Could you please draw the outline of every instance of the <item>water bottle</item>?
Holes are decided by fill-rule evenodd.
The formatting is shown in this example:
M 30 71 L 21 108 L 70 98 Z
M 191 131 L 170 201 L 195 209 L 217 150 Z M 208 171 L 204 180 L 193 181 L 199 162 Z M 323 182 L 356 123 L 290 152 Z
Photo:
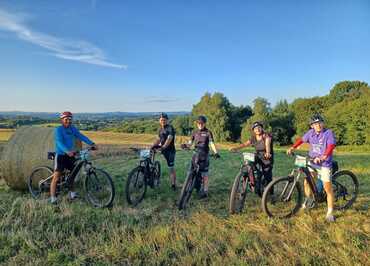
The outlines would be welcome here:
M 316 183 L 316 187 L 318 192 L 321 193 L 323 192 L 324 188 L 323 183 L 321 179 L 318 179 Z

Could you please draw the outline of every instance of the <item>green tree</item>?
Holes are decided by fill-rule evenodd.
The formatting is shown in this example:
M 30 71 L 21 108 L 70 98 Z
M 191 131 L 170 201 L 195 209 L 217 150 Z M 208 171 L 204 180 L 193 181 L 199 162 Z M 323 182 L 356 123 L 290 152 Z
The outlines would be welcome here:
M 269 131 L 271 130 L 270 124 L 271 114 L 271 106 L 269 102 L 265 98 L 257 97 L 253 102 L 253 116 L 250 117 L 243 126 L 243 128 L 241 134 L 241 139 L 243 142 L 249 139 L 251 135 L 251 126 L 255 121 L 259 121 L 263 123 L 266 130 Z
M 291 110 L 290 110 L 288 102 L 286 100 L 282 100 L 277 103 L 273 109 L 270 121 L 270 126 L 271 126 L 274 143 L 280 145 L 287 145 L 291 143 L 291 140 L 295 133 L 293 118 L 294 116 Z
M 231 135 L 230 126 L 231 109 L 231 105 L 228 99 L 221 93 L 214 93 L 212 96 L 210 93 L 206 93 L 201 99 L 198 103 L 193 106 L 192 115 L 195 116 L 203 115 L 207 116 L 208 120 L 208 127 L 213 133 L 216 141 L 225 141 L 230 140 Z

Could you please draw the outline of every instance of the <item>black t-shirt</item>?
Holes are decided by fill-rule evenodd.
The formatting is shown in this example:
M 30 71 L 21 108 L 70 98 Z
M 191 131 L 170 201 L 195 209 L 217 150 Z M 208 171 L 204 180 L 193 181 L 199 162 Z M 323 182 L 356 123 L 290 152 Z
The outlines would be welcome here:
M 264 132 L 261 140 L 257 140 L 256 136 L 253 135 L 250 139 L 250 142 L 253 147 L 255 147 L 257 157 L 261 159 L 263 161 L 273 161 L 274 153 L 273 148 L 273 144 L 272 135 Z M 265 160 L 264 155 L 266 152 L 266 144 L 265 146 L 266 138 L 269 137 L 271 138 L 270 149 L 270 151 L 272 156 L 270 159 L 266 159 Z
M 191 140 L 194 144 L 195 147 L 197 151 L 206 153 L 207 155 L 209 152 L 209 144 L 210 142 L 214 142 L 213 133 L 206 128 L 203 128 L 205 129 L 195 131 L 192 136 L 191 139 Z
M 163 128 L 160 128 L 158 134 L 158 135 L 160 139 L 160 144 L 163 146 L 166 142 L 169 136 L 171 136 L 173 137 L 170 144 L 164 151 L 175 151 L 175 130 L 172 125 L 167 125 Z

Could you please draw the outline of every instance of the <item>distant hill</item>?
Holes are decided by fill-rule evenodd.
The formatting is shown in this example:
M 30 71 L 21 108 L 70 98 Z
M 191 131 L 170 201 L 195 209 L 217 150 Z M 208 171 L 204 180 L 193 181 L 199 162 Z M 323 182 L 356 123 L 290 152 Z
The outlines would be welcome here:
M 133 118 L 143 118 L 154 117 L 158 116 L 160 112 L 108 112 L 104 113 L 75 113 L 74 116 L 77 120 L 122 120 L 128 118 L 128 119 Z M 53 120 L 59 117 L 59 113 L 41 112 L 27 112 L 19 111 L 1 112 L 0 110 L 0 117 L 11 119 L 23 117 L 27 117 L 38 118 L 48 120 Z M 181 111 L 179 112 L 166 112 L 170 116 L 188 115 L 191 112 Z

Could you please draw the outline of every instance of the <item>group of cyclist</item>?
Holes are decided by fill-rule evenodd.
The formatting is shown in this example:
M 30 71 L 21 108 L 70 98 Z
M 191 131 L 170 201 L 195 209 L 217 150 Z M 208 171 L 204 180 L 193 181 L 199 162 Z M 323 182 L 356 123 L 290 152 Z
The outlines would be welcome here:
M 308 143 L 310 147 L 309 155 L 312 160 L 311 166 L 316 169 L 318 174 L 317 178 L 323 183 L 323 187 L 327 195 L 327 199 L 328 211 L 325 219 L 330 222 L 336 221 L 333 214 L 334 204 L 334 196 L 330 177 L 333 159 L 333 153 L 336 143 L 334 133 L 329 129 L 325 128 L 324 119 L 317 114 L 310 118 L 310 130 L 303 137 L 298 139 L 291 148 L 288 149 L 287 154 L 292 154 L 293 150 L 297 148 L 304 143 Z M 72 170 L 74 163 L 75 152 L 74 145 L 76 139 L 93 146 L 97 149 L 96 144 L 84 135 L 80 133 L 78 129 L 72 125 L 72 119 L 73 117 L 71 112 L 63 112 L 60 117 L 61 119 L 61 125 L 55 129 L 55 138 L 56 154 L 53 178 L 50 189 L 50 203 L 57 204 L 56 191 L 56 185 L 64 169 Z M 180 145 L 183 149 L 188 149 L 194 144 L 195 152 L 191 161 L 197 160 L 200 168 L 199 170 L 203 179 L 203 188 L 200 192 L 200 198 L 208 198 L 209 176 L 209 160 L 210 150 L 211 148 L 216 158 L 220 158 L 215 144 L 212 132 L 207 127 L 207 118 L 204 116 L 199 116 L 196 121 L 197 128 L 191 137 L 188 143 Z M 234 151 L 250 146 L 254 147 L 256 151 L 256 163 L 261 166 L 263 177 L 266 184 L 272 181 L 272 175 L 274 161 L 273 140 L 272 135 L 264 130 L 263 123 L 258 121 L 252 124 L 251 129 L 252 133 L 250 139 L 244 143 L 229 150 Z M 169 169 L 171 186 L 173 190 L 177 190 L 175 162 L 176 156 L 175 142 L 176 132 L 172 125 L 169 124 L 168 114 L 162 113 L 159 118 L 160 127 L 158 133 L 158 137 L 152 145 L 152 149 L 156 149 L 160 151 L 166 160 Z M 305 182 L 305 194 L 306 198 L 302 208 L 309 207 L 311 199 L 311 192 L 309 187 Z M 77 193 L 73 190 L 73 182 L 71 182 L 69 197 L 72 200 L 78 197 Z

